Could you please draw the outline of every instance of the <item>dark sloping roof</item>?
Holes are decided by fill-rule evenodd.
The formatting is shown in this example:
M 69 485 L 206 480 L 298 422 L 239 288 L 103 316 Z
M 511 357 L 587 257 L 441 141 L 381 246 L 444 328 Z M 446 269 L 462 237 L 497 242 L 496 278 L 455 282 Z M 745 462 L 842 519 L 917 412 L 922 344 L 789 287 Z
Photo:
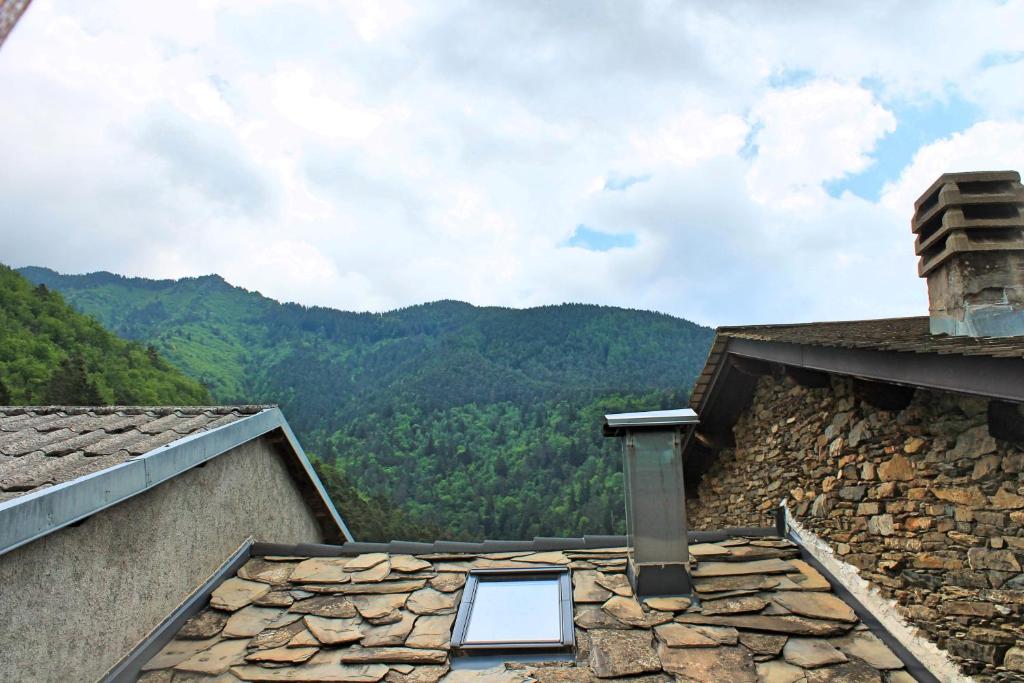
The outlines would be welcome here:
M 719 335 L 753 340 L 808 344 L 833 347 L 929 353 L 991 356 L 1024 358 L 1024 337 L 981 338 L 930 334 L 928 316 L 852 321 L 804 323 L 800 324 L 723 327 L 718 330 Z
M 704 369 L 697 381 L 691 395 L 690 405 L 700 413 L 731 339 L 798 345 L 823 348 L 905 353 L 905 354 L 1008 359 L 1024 359 L 1024 337 L 982 338 L 930 334 L 928 316 L 915 317 L 855 321 L 821 322 L 794 324 L 723 327 L 718 329 Z
M 267 406 L 165 407 L 90 407 L 47 406 L 43 407 L 0 407 L 0 503 L 37 489 L 72 480 L 113 466 L 189 435 L 219 427 L 264 410 Z
M 873 633 L 841 596 L 833 596 L 828 579 L 800 557 L 800 547 L 786 539 L 723 536 L 721 544 L 693 545 L 691 562 L 698 599 L 636 599 L 625 576 L 626 555 L 623 547 L 487 553 L 389 554 L 307 558 L 293 546 L 287 555 L 258 548 L 233 576 L 214 588 L 204 610 L 166 636 L 118 672 L 126 679 L 151 681 L 193 673 L 233 675 L 247 681 L 300 680 L 435 681 L 462 662 L 452 655 L 450 642 L 467 572 L 477 569 L 516 568 L 557 565 L 568 567 L 573 579 L 576 646 L 572 660 L 542 664 L 504 663 L 502 653 L 487 658 L 483 672 L 461 671 L 450 680 L 557 683 L 613 678 L 617 680 L 670 681 L 674 673 L 688 680 L 755 681 L 783 675 L 824 681 L 889 679 L 906 665 L 880 638 L 890 638 L 883 632 Z M 803 663 L 809 671 L 785 663 L 795 659 L 797 645 L 827 654 L 821 661 Z M 807 636 L 793 641 L 793 652 L 783 651 L 789 636 Z M 644 673 L 642 679 L 619 678 Z

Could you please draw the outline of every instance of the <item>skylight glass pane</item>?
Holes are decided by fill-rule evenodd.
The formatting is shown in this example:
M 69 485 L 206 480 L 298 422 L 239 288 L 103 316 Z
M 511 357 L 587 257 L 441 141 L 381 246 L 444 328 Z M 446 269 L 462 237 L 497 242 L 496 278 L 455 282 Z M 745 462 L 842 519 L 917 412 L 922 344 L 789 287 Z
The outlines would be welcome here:
M 559 579 L 556 575 L 551 577 L 508 580 L 481 580 L 476 592 L 465 640 L 467 644 L 538 642 L 559 642 L 561 638 Z

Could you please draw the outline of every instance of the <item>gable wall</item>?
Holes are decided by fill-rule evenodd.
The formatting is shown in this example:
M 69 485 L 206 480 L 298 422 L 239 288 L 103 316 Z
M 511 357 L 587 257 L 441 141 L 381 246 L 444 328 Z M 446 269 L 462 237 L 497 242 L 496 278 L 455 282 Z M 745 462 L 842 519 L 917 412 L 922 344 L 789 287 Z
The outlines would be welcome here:
M 3 647 L 3 679 L 14 672 L 14 680 L 60 681 L 73 672 L 75 680 L 97 680 L 203 583 L 252 535 L 258 540 L 293 543 L 322 541 L 320 529 L 286 468 L 279 451 L 265 439 L 247 443 L 123 503 L 96 514 L 77 527 L 65 528 L 0 557 L 0 641 Z
M 691 527 L 772 526 L 775 507 L 784 497 L 800 524 L 829 542 L 839 558 L 851 564 L 884 595 L 898 602 L 903 615 L 927 637 L 959 660 L 967 673 L 981 673 L 980 680 L 1008 670 L 1024 670 L 1024 451 L 988 435 L 985 400 L 918 390 L 909 407 L 897 413 L 875 409 L 853 396 L 851 381 L 833 377 L 831 388 L 806 389 L 785 378 L 761 377 L 753 401 L 734 428 L 736 448 L 723 450 L 687 503 Z

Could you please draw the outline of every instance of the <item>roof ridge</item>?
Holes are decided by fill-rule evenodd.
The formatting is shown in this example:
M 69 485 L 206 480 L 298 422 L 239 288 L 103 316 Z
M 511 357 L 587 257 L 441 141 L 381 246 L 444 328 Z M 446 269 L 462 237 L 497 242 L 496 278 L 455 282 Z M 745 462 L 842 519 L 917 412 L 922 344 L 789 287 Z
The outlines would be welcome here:
M 717 327 L 716 332 L 725 333 L 732 331 L 737 331 L 761 329 L 780 329 L 832 325 L 844 325 L 864 323 L 904 322 L 914 320 L 927 319 L 929 316 L 905 316 L 901 317 L 872 318 L 866 319 L 790 323 L 748 325 L 726 326 Z
M 41 415 L 57 414 L 78 415 L 86 414 L 107 415 L 116 413 L 135 414 L 153 413 L 162 415 L 177 412 L 185 414 L 197 414 L 207 412 L 222 414 L 233 412 L 241 414 L 254 414 L 268 409 L 277 408 L 278 404 L 246 404 L 236 405 L 217 405 L 187 406 L 179 405 L 116 405 L 94 406 L 46 405 L 0 405 L 0 414 L 15 415 L 30 413 Z

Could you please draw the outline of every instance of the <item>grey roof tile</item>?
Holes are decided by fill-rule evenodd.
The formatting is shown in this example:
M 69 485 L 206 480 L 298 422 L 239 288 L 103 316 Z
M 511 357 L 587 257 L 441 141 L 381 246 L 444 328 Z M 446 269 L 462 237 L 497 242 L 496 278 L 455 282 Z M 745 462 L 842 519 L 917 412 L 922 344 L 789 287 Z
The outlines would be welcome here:
M 171 443 L 181 438 L 185 435 L 173 430 L 169 430 L 154 434 L 139 434 L 139 438 L 131 442 L 127 447 L 129 452 L 133 455 L 141 455 L 152 450 Z
M 37 488 L 65 482 L 113 466 L 194 433 L 216 428 L 257 413 L 270 406 L 240 406 L 187 407 L 179 406 L 102 406 L 94 407 L 50 406 L 34 407 L 14 406 L 0 407 L 0 502 Z
M 50 432 L 41 432 L 29 429 L 11 433 L 0 446 L 0 454 L 16 456 L 43 450 L 56 442 L 65 441 L 77 435 L 70 430 L 58 430 Z

